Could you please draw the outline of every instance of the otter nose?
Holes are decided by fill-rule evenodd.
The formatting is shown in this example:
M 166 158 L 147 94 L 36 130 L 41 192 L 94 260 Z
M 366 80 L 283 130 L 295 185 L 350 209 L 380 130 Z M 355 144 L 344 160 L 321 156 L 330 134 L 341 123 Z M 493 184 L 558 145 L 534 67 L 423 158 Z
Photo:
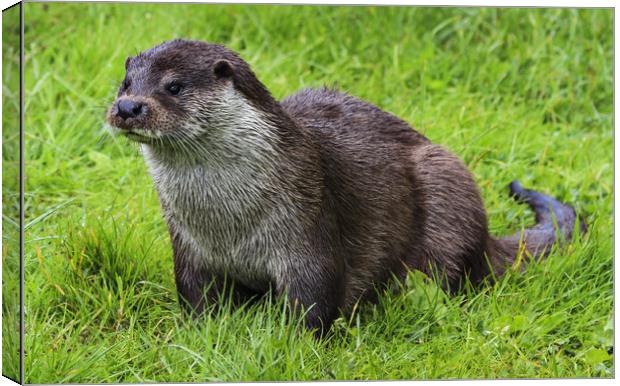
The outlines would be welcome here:
M 124 119 L 133 118 L 137 117 L 142 113 L 143 109 L 143 103 L 134 101 L 129 99 L 121 99 L 117 104 L 117 115 Z

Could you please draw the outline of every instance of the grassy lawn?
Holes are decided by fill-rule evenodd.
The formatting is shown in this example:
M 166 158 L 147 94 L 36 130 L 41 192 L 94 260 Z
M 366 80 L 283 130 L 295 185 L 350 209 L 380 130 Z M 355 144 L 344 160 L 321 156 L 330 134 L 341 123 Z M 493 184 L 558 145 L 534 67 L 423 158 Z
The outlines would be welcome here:
M 27 383 L 274 380 L 607 377 L 613 376 L 612 309 L 612 156 L 612 10 L 484 9 L 254 6 L 156 5 L 26 3 L 25 8 L 25 134 L 26 140 L 25 379 Z M 467 162 L 481 188 L 493 234 L 506 234 L 534 223 L 533 212 L 509 199 L 506 186 L 513 179 L 574 204 L 590 225 L 588 234 L 563 251 L 556 251 L 548 259 L 530 264 L 524 274 L 512 271 L 492 287 L 448 297 L 422 274 L 411 273 L 400 294 L 385 294 L 377 305 L 362 305 L 351 317 L 338 319 L 334 336 L 318 342 L 285 314 L 282 299 L 272 299 L 244 309 L 227 309 L 196 322 L 181 317 L 174 285 L 170 242 L 150 177 L 136 146 L 103 131 L 104 114 L 123 76 L 125 57 L 177 36 L 223 43 L 241 54 L 278 99 L 301 88 L 332 85 L 371 102 L 405 119 L 434 142 L 444 144 Z

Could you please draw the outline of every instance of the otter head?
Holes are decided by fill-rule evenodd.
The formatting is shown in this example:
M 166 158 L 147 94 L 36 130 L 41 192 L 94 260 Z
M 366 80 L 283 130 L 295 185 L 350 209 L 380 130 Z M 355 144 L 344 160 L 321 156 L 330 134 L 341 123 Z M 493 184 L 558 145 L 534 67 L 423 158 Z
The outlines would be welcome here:
M 174 40 L 162 44 L 127 59 L 125 63 L 126 74 L 118 91 L 117 98 L 108 111 L 107 119 L 113 130 L 135 141 L 150 144 L 165 144 L 176 141 L 193 141 L 200 137 L 221 135 L 226 126 L 236 121 L 243 121 L 248 115 L 248 109 L 268 111 L 276 103 L 265 88 L 256 78 L 247 64 L 235 53 L 222 46 L 198 41 Z

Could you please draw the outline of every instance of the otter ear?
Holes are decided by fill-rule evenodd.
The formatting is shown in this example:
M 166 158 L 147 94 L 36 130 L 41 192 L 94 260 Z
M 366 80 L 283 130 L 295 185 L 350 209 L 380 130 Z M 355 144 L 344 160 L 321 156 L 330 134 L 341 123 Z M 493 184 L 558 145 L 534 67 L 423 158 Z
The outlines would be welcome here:
M 218 78 L 227 77 L 231 77 L 233 74 L 233 67 L 231 63 L 226 60 L 223 60 L 223 59 L 216 62 L 213 68 L 214 73 Z

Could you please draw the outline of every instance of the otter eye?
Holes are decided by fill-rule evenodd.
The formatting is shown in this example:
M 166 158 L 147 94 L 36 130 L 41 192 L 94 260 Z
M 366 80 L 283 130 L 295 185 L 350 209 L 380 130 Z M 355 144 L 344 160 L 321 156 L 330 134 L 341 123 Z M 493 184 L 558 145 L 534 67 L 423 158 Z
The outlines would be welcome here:
M 182 86 L 177 83 L 172 83 L 165 87 L 170 94 L 174 95 L 178 95 L 180 92 L 182 88 Z

